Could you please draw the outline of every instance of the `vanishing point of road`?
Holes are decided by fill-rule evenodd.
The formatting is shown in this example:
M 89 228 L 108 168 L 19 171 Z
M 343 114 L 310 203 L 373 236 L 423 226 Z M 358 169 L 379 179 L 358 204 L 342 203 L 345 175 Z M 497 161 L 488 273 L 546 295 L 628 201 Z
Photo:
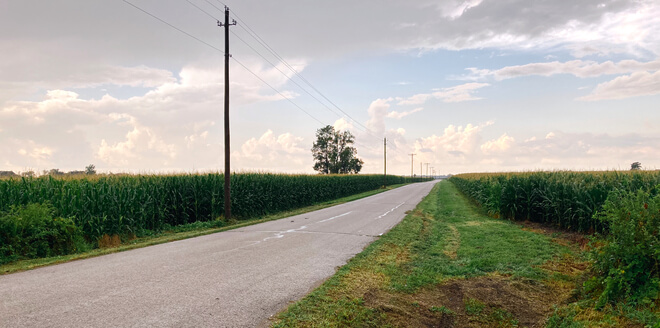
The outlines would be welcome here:
M 0 277 L 0 327 L 259 327 L 268 325 L 270 317 L 283 309 L 291 302 L 301 298 L 333 274 L 335 270 L 396 224 L 427 195 L 435 182 L 412 184 L 355 201 L 313 212 L 219 233 L 11 274 Z

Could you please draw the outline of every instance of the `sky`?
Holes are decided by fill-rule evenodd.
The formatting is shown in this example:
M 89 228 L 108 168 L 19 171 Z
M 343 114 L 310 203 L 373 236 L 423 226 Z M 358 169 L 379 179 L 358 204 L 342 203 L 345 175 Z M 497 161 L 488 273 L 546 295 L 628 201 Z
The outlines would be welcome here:
M 548 170 L 626 170 L 636 161 L 645 169 L 660 169 L 660 1 L 654 0 L 408 0 L 315 1 L 200 0 L 0 0 L 0 170 L 41 172 L 55 168 L 65 171 L 80 170 L 93 163 L 99 172 L 159 173 L 223 171 L 224 165 L 223 97 L 224 87 L 224 28 L 218 27 L 226 4 L 238 25 L 230 27 L 230 110 L 232 171 L 313 173 L 312 147 L 316 131 L 326 125 L 355 134 L 358 157 L 364 160 L 363 173 L 383 173 L 383 138 L 387 138 L 387 173 L 402 175 L 414 174 Z

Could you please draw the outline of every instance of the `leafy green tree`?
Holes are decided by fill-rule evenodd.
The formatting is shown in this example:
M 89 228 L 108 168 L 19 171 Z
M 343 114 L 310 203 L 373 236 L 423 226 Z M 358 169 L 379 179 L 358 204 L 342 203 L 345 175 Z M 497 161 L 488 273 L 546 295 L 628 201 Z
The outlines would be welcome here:
M 93 164 L 91 164 L 85 167 L 85 174 L 90 175 L 92 175 L 96 174 L 95 165 Z
M 355 156 L 358 154 L 356 148 L 352 146 L 356 138 L 348 131 L 335 131 L 334 126 L 328 125 L 317 130 L 316 135 L 316 139 L 311 150 L 315 161 L 314 169 L 322 174 L 346 174 L 359 173 L 363 165 L 363 161 Z
M 631 164 L 631 170 L 641 170 L 642 167 L 640 162 L 635 162 Z

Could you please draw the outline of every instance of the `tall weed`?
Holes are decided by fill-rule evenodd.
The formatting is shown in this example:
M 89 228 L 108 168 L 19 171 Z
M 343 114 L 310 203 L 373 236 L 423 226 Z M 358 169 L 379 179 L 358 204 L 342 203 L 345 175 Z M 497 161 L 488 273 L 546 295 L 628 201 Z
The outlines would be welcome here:
M 8 213 L 0 216 L 0 264 L 6 263 L 20 259 L 26 259 L 68 254 L 76 252 L 85 245 L 81 232 L 75 224 L 72 218 L 53 217 L 54 209 L 50 204 L 30 204 L 23 206 L 12 207 Z
M 588 291 L 598 294 L 597 307 L 623 300 L 634 305 L 651 305 L 658 297 L 660 290 L 660 195 L 656 195 L 657 189 L 649 191 L 641 190 L 634 191 L 616 190 L 610 193 L 601 211 L 597 212 L 596 218 L 605 222 L 609 228 L 609 232 L 605 238 L 605 244 L 601 247 L 593 249 L 591 253 L 593 260 L 593 269 L 596 274 L 586 285 Z

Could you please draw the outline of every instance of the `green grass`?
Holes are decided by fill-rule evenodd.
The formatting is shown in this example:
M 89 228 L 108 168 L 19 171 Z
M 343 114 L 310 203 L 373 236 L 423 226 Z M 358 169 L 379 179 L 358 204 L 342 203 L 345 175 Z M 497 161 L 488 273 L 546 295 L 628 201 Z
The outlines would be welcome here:
M 293 210 L 280 212 L 276 214 L 239 221 L 235 221 L 226 226 L 218 227 L 214 227 L 215 222 L 199 222 L 172 227 L 171 230 L 146 236 L 129 241 L 117 247 L 100 249 L 98 248 L 79 253 L 67 255 L 44 258 L 26 260 L 22 260 L 0 266 L 0 275 L 23 271 L 45 266 L 57 264 L 114 253 L 139 248 L 215 233 L 288 217 L 322 209 L 332 206 L 352 201 L 370 196 L 405 185 L 406 184 L 397 184 L 389 186 L 385 189 L 378 189 L 365 192 Z
M 478 288 L 480 284 L 500 284 L 515 293 L 514 285 L 523 288 L 548 290 L 552 288 L 554 274 L 542 268 L 543 264 L 568 258 L 576 259 L 573 249 L 553 242 L 551 237 L 523 229 L 519 226 L 506 221 L 492 219 L 482 214 L 463 197 L 452 183 L 440 182 L 430 193 L 402 222 L 351 260 L 321 286 L 277 316 L 272 327 L 423 327 L 430 324 L 441 325 L 470 323 L 487 327 L 517 327 L 520 320 L 498 299 L 479 299 L 479 295 L 467 297 L 471 287 Z M 451 301 L 451 286 L 458 286 L 465 290 L 463 299 Z M 543 304 L 549 312 L 552 305 Z M 546 294 L 534 291 L 536 296 Z M 565 284 L 564 280 L 556 284 Z

